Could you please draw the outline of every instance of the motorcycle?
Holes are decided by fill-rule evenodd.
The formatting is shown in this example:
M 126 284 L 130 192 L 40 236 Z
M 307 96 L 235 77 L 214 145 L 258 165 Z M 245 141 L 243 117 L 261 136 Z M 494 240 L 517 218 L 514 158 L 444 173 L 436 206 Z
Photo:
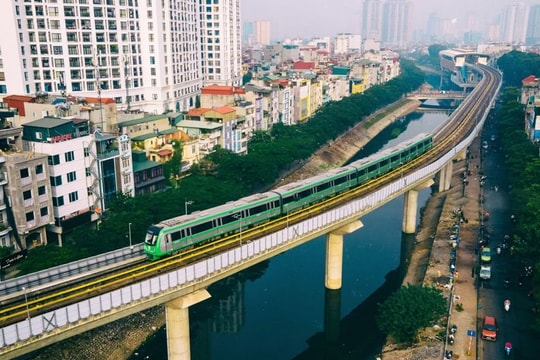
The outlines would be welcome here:
M 451 345 L 453 345 L 455 340 L 455 335 L 453 334 L 449 334 L 448 339 L 448 343 Z
M 450 329 L 450 333 L 453 334 L 455 334 L 457 331 L 457 325 L 455 324 L 453 324 Z
M 511 303 L 510 300 L 506 299 L 504 302 L 504 308 L 506 312 L 509 312 Z
M 447 350 L 446 349 L 445 354 L 444 360 L 452 360 L 453 358 L 453 351 L 449 350 Z
M 510 355 L 512 348 L 512 344 L 510 342 L 506 342 L 505 345 L 505 352 L 507 356 L 511 356 Z

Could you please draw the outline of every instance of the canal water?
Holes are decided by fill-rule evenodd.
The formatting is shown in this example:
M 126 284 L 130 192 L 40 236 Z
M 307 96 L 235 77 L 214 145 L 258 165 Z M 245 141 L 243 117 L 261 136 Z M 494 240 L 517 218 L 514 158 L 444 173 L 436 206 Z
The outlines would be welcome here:
M 329 291 L 324 288 L 325 258 L 325 236 L 320 237 L 224 280 L 208 288 L 212 298 L 190 308 L 191 359 L 196 360 L 270 360 L 293 359 L 303 360 L 324 359 L 375 359 L 384 341 L 384 336 L 376 329 L 375 318 L 377 305 L 399 288 L 406 266 L 407 251 L 414 242 L 414 236 L 401 233 L 403 197 L 400 197 L 362 218 L 363 228 L 345 236 L 344 247 L 342 290 Z M 448 113 L 412 113 L 384 131 L 366 146 L 356 157 L 362 157 L 387 147 L 395 145 L 420 133 L 433 131 L 448 118 Z M 148 359 L 167 359 L 166 333 L 164 327 L 131 356 L 129 360 Z M 431 188 L 419 192 L 418 207 L 423 207 L 431 193 Z

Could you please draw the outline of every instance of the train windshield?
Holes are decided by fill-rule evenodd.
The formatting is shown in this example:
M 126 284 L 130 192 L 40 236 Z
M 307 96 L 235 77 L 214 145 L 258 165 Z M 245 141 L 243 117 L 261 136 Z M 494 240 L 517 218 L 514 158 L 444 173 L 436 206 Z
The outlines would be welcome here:
M 160 227 L 152 226 L 148 229 L 145 239 L 144 243 L 150 246 L 154 246 L 156 244 L 159 233 L 161 229 Z

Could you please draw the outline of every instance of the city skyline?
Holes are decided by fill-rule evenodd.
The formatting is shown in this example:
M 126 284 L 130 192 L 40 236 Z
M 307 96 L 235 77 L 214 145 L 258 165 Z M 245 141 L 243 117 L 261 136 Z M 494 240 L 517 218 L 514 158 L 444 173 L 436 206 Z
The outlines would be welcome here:
M 258 20 L 270 20 L 271 37 L 273 41 L 296 37 L 305 38 L 328 36 L 334 36 L 339 33 L 354 33 L 359 34 L 361 30 L 362 0 L 335 0 L 331 2 L 322 2 L 310 0 L 299 0 L 292 2 L 284 0 L 274 0 L 271 7 L 263 6 L 257 0 L 242 0 L 241 7 L 243 23 Z M 530 5 L 540 5 L 540 0 L 528 0 L 499 2 L 494 6 L 493 1 L 487 0 L 477 0 L 473 2 L 466 0 L 454 0 L 450 2 L 434 2 L 430 0 L 408 0 L 413 6 L 412 24 L 413 31 L 426 31 L 429 15 L 434 14 L 438 17 L 448 19 L 454 19 L 457 24 L 465 24 L 467 15 L 477 15 L 486 25 L 495 21 L 498 14 L 502 12 L 505 6 L 520 2 Z

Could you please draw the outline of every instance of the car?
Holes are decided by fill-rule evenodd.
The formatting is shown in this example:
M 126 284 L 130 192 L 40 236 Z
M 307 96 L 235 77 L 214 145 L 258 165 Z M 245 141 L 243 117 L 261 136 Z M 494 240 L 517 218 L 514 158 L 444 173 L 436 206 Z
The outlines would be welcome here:
M 484 317 L 482 331 L 482 339 L 486 340 L 495 341 L 497 340 L 497 331 L 498 331 L 496 318 L 495 317 L 486 315 Z
M 491 250 L 489 247 L 485 247 L 481 250 L 480 257 L 482 263 L 487 263 L 491 262 Z
M 491 276 L 491 266 L 487 265 L 482 265 L 480 269 L 479 275 L 482 280 L 490 280 Z

